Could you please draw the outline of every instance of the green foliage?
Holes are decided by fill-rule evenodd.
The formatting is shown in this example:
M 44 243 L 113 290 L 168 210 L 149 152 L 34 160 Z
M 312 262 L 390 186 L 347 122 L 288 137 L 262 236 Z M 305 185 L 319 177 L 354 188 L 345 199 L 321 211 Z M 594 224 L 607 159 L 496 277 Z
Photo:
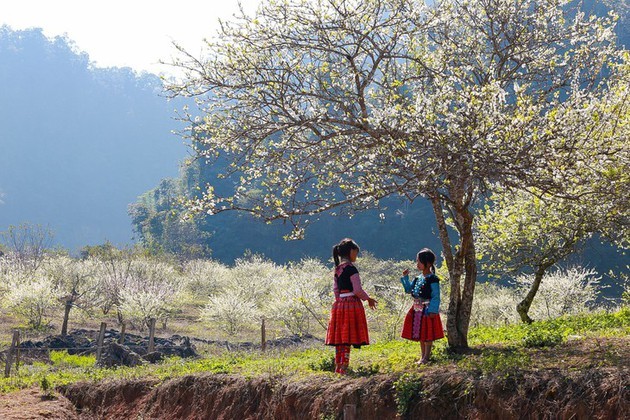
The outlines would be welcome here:
M 394 387 L 396 391 L 396 397 L 397 411 L 402 417 L 406 416 L 413 400 L 423 396 L 423 383 L 421 375 L 413 373 L 404 373 L 399 379 L 394 382 Z
M 523 349 L 513 348 L 507 348 L 503 350 L 484 350 L 480 356 L 473 356 L 462 359 L 458 364 L 460 368 L 477 371 L 483 374 L 490 374 L 499 373 L 508 376 L 521 369 L 529 368 L 532 362 L 530 357 Z
M 561 332 L 552 329 L 542 328 L 535 324 L 529 325 L 528 331 L 523 339 L 523 345 L 528 348 L 535 347 L 552 347 L 562 342 L 564 338 Z
M 72 355 L 65 351 L 54 351 L 54 350 L 50 352 L 50 359 L 54 367 L 59 369 L 74 368 L 88 369 L 94 366 L 96 359 L 94 355 Z
M 318 359 L 312 361 L 308 363 L 308 367 L 313 370 L 316 371 L 330 372 L 334 372 L 335 368 L 335 359 L 334 355 L 330 354 L 324 354 Z
M 143 194 L 136 203 L 129 206 L 129 211 L 134 229 L 144 247 L 158 253 L 163 253 L 173 254 L 185 259 L 210 257 L 211 253 L 208 241 L 211 236 L 209 232 L 202 230 L 199 219 L 186 219 L 181 202 L 189 196 L 182 179 L 163 179 L 158 187 Z
M 44 398 L 52 398 L 54 394 L 54 390 L 50 382 L 46 376 L 43 376 L 40 382 L 40 386 Z
M 607 336 L 623 336 L 630 333 L 630 308 L 624 307 L 613 313 L 606 312 L 586 313 L 570 316 L 563 316 L 552 320 L 538 321 L 533 324 L 522 324 L 497 327 L 480 327 L 472 328 L 469 336 L 471 345 L 491 343 L 503 343 L 511 345 L 520 345 L 524 343 L 528 334 L 533 337 L 542 334 L 547 331 L 556 338 L 559 333 L 563 339 L 570 335 L 584 335 L 595 334 Z

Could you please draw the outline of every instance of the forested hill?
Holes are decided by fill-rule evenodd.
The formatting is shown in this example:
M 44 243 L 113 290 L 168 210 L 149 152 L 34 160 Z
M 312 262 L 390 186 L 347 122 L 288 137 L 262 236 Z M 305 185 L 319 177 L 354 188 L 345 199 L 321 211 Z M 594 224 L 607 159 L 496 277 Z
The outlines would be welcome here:
M 6 26 L 0 28 L 0 230 L 6 230 L 7 226 L 27 222 L 48 225 L 55 233 L 55 244 L 74 250 L 87 244 L 101 243 L 106 240 L 119 244 L 131 242 L 132 230 L 126 208 L 137 196 L 158 183 L 161 178 L 177 174 L 179 162 L 186 153 L 186 147 L 170 131 L 177 128 L 172 109 L 182 106 L 167 101 L 161 95 L 161 80 L 153 74 L 138 75 L 128 68 L 93 68 L 86 53 L 77 52 L 70 40 L 63 38 L 47 39 L 40 29 L 14 31 Z

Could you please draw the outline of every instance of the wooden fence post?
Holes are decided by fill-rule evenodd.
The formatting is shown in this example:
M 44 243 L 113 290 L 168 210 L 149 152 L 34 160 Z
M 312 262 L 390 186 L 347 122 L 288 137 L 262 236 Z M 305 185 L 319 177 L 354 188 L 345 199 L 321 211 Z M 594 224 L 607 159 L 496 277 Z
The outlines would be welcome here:
M 97 346 L 97 350 L 96 363 L 98 364 L 100 360 L 101 357 L 104 338 L 107 323 L 103 322 L 102 322 L 100 327 L 99 338 L 98 336 Z
M 149 334 L 148 353 L 152 353 L 153 352 L 155 348 L 154 343 L 154 339 L 155 331 L 156 319 L 151 317 L 150 321 L 149 330 L 150 328 Z
M 266 351 L 266 332 L 265 319 L 263 316 L 261 323 L 261 348 L 263 352 Z
M 19 371 L 20 357 L 20 334 L 19 330 L 16 329 L 14 332 L 14 339 L 16 343 L 15 349 L 16 355 L 16 364 L 15 362 L 16 368 L 16 372 Z
M 11 347 L 10 348 L 7 353 L 5 369 L 5 376 L 7 379 L 10 375 L 12 360 L 13 353 L 16 351 L 16 347 L 19 346 L 19 330 L 14 330 Z
M 124 321 L 121 326 L 121 330 L 120 335 L 118 342 L 119 344 L 123 345 L 124 343 L 125 334 L 126 330 L 126 324 Z

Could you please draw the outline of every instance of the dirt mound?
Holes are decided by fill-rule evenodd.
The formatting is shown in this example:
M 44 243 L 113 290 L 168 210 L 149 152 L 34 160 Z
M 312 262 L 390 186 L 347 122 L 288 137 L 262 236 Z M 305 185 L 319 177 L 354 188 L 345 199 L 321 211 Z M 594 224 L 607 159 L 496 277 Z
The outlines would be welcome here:
M 56 420 L 73 420 L 79 418 L 74 407 L 71 402 L 61 395 L 43 396 L 39 389 L 33 388 L 19 391 L 4 395 L 0 395 L 0 419 L 5 420 L 55 419 Z
M 624 419 L 630 415 L 630 370 L 612 368 L 608 369 L 592 369 L 582 372 L 564 373 L 558 370 L 549 370 L 518 374 L 477 376 L 469 372 L 428 372 L 407 383 L 399 375 L 383 375 L 361 378 L 334 378 L 322 375 L 296 381 L 274 378 L 247 379 L 229 375 L 200 375 L 177 378 L 156 386 L 156 382 L 144 381 L 122 383 L 76 384 L 64 388 L 62 392 L 77 408 L 83 418 L 116 419 L 123 418 L 168 419 L 294 419 L 343 418 L 344 409 L 356 411 L 356 418 L 368 420 L 402 418 L 440 419 L 449 418 L 504 419 L 531 418 Z

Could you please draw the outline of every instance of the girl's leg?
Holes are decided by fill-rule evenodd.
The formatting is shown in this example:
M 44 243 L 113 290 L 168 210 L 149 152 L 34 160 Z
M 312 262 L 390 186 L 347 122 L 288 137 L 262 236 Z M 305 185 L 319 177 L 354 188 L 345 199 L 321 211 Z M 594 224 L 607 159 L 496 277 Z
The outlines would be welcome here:
M 422 343 L 424 344 L 424 345 L 423 360 L 422 358 L 423 363 L 428 363 L 431 353 L 433 341 L 426 341 Z
M 335 373 L 342 374 L 340 375 L 345 375 L 347 372 L 349 361 L 351 346 L 338 345 L 336 346 L 335 365 Z

